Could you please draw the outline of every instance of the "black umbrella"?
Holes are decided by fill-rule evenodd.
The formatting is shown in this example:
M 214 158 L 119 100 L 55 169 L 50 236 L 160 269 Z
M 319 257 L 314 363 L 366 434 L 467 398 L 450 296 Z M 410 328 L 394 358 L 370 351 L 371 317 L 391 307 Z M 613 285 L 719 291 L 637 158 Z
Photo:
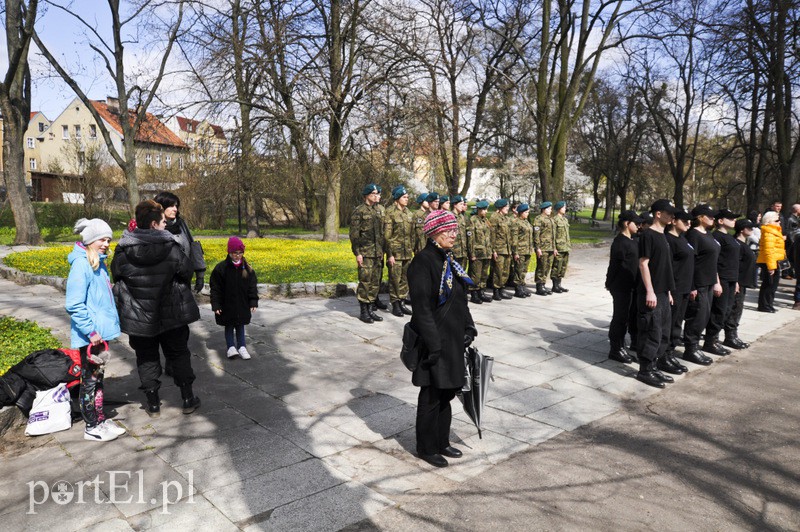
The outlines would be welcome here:
M 481 426 L 482 415 L 490 380 L 492 376 L 493 357 L 485 355 L 472 345 L 465 350 L 466 382 L 459 397 L 463 404 L 464 410 L 478 429 L 479 438 L 482 439 Z

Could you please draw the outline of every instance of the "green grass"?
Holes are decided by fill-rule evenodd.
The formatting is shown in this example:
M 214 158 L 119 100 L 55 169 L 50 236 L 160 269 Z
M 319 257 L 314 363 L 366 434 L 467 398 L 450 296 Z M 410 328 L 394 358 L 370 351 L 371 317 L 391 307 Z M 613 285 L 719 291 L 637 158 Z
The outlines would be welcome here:
M 30 321 L 20 321 L 10 317 L 2 317 L 0 321 L 0 375 L 5 374 L 10 368 L 32 352 L 44 349 L 57 349 L 62 347 L 61 342 L 51 334 L 50 329 L 43 328 Z

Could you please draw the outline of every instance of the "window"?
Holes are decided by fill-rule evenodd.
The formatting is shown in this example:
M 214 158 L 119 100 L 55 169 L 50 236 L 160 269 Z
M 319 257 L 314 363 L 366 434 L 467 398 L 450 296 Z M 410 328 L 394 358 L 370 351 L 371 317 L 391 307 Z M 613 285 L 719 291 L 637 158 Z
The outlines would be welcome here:
M 184 169 L 184 161 L 183 157 L 179 157 L 178 161 L 179 169 L 182 170 Z
M 34 147 L 35 149 L 35 142 L 34 138 L 30 137 L 28 137 L 27 140 L 27 148 L 33 149 Z
M 145 157 L 145 161 L 146 165 L 151 166 L 152 164 L 152 158 L 151 154 L 147 153 Z
M 90 124 L 89 128 L 90 134 L 90 138 L 92 139 L 96 139 L 97 137 L 97 128 L 95 124 Z
M 158 154 L 156 156 L 155 162 L 156 160 L 156 165 L 155 163 L 156 168 L 160 168 L 161 166 L 161 156 L 162 155 Z
M 30 158 L 29 160 L 30 170 L 36 170 L 36 159 L 34 158 Z
M 165 165 L 167 169 L 171 168 L 171 155 L 166 155 L 165 158 Z
M 69 128 L 67 125 L 63 125 L 62 128 L 62 139 L 68 139 L 70 138 L 69 133 Z
M 75 133 L 75 137 L 77 138 L 81 138 L 81 126 L 79 125 L 75 125 L 74 127 Z
M 40 133 L 45 131 L 45 126 L 43 122 L 39 122 L 38 125 L 38 129 Z

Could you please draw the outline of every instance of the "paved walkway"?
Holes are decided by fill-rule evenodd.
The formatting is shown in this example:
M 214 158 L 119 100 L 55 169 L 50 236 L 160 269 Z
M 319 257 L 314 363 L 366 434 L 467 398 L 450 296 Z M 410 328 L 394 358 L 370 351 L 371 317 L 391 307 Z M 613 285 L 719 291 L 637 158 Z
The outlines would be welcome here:
M 463 414 L 457 415 L 452 428 L 466 456 L 444 469 L 433 468 L 413 457 L 416 391 L 397 357 L 403 321 L 383 312 L 384 322 L 366 326 L 356 319 L 358 306 L 354 298 L 273 300 L 263 301 L 248 332 L 252 361 L 225 359 L 222 329 L 214 324 L 209 304 L 201 307 L 202 321 L 192 325 L 191 346 L 202 408 L 194 415 L 182 416 L 178 390 L 165 380 L 161 418 L 152 420 L 143 412 L 133 354 L 125 341 L 114 345 L 114 357 L 106 373 L 106 396 L 110 412 L 131 434 L 105 444 L 84 441 L 81 424 L 53 436 L 47 444 L 13 458 L 4 457 L 0 466 L 0 517 L 4 530 L 59 528 L 117 530 L 169 529 L 202 525 L 216 529 L 335 530 L 438 493 L 445 493 L 531 447 L 618 411 L 627 400 L 645 398 L 659 392 L 633 379 L 634 369 L 607 360 L 606 330 L 611 306 L 610 296 L 602 289 L 608 250 L 594 248 L 575 251 L 566 284 L 571 293 L 471 306 L 480 333 L 475 345 L 496 359 L 482 439 Z M 35 320 L 67 339 L 69 322 L 63 308 L 63 294 L 47 286 L 17 286 L 0 279 L 0 314 Z M 777 315 L 753 312 L 752 293 L 743 318 L 742 338 L 750 342 L 800 317 L 786 308 L 790 295 L 780 292 Z M 70 503 L 42 502 L 58 480 L 72 497 Z M 672 387 L 680 388 L 685 380 L 704 379 L 708 368 L 694 367 Z M 741 354 L 717 362 L 727 365 Z

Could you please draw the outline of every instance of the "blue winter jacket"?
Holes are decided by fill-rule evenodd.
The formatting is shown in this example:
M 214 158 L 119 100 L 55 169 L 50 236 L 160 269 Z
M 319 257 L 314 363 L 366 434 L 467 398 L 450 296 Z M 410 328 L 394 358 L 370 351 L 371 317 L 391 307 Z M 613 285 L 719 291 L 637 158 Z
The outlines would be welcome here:
M 80 243 L 76 243 L 73 250 L 67 257 L 71 266 L 66 287 L 66 302 L 65 307 L 71 318 L 71 347 L 74 349 L 90 344 L 89 337 L 93 332 L 97 332 L 106 341 L 118 338 L 121 332 L 119 319 L 112 293 L 111 283 L 105 263 L 106 255 L 100 255 L 100 265 L 96 271 L 92 269 L 87 257 L 85 247 Z

